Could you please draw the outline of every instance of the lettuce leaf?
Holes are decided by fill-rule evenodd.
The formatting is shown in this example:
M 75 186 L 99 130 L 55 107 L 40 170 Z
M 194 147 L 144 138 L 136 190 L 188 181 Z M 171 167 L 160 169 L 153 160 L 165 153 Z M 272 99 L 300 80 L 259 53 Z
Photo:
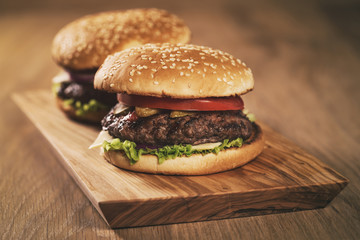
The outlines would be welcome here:
M 131 165 L 135 164 L 140 159 L 141 155 L 149 154 L 157 156 L 159 165 L 160 164 L 169 159 L 174 159 L 177 157 L 186 156 L 188 157 L 194 154 L 200 154 L 205 155 L 211 153 L 217 154 L 221 151 L 233 147 L 241 147 L 243 144 L 243 138 L 238 138 L 234 140 L 230 141 L 227 139 L 224 140 L 221 145 L 218 146 L 211 149 L 207 149 L 197 150 L 191 148 L 193 147 L 189 144 L 185 145 L 181 145 L 166 146 L 159 148 L 155 149 L 151 149 L 147 148 L 136 149 L 136 143 L 127 140 L 123 141 L 118 138 L 116 138 L 111 141 L 104 141 L 102 146 L 105 151 L 124 151 L 124 152 L 129 160 Z
M 75 101 L 74 99 L 67 99 L 63 101 L 66 104 L 71 106 L 75 108 L 76 112 L 74 113 L 78 116 L 82 116 L 89 112 L 95 112 L 101 110 L 110 110 L 110 108 L 94 99 L 92 99 L 87 103 L 83 103 L 79 101 Z
M 71 99 L 65 99 L 63 100 L 64 104 L 71 106 L 76 109 L 75 110 L 75 114 L 78 116 L 82 116 L 88 113 L 89 112 L 95 112 L 101 110 L 110 110 L 110 107 L 107 106 L 94 99 L 92 99 L 87 103 L 83 103 L 74 99 L 70 98 Z M 61 86 L 61 82 L 59 83 L 53 83 L 52 86 L 52 93 L 56 96 Z

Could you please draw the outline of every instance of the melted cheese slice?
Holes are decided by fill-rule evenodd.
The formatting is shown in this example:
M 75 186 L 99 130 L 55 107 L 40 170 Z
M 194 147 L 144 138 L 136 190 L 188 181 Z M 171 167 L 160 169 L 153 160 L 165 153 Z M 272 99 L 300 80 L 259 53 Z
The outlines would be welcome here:
M 108 134 L 108 131 L 101 131 L 94 142 L 89 147 L 89 149 L 98 148 L 96 147 L 101 147 L 104 141 L 106 141 L 110 142 L 113 138 L 112 136 Z
M 222 143 L 220 142 L 216 142 L 218 143 L 206 143 L 193 146 L 192 145 L 192 149 L 197 150 L 201 150 L 212 149 L 216 147 L 221 145 Z

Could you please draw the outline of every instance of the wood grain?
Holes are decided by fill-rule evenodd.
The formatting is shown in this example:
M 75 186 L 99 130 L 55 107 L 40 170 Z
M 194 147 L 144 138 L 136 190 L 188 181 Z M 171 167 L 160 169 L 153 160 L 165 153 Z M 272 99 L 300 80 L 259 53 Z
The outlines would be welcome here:
M 263 124 L 266 145 L 262 154 L 253 161 L 243 167 L 221 173 L 203 176 L 190 177 L 182 176 L 167 176 L 137 173 L 119 169 L 108 163 L 99 155 L 99 149 L 88 150 L 88 148 L 97 136 L 99 129 L 71 121 L 58 109 L 50 91 L 33 91 L 14 95 L 14 99 L 18 105 L 40 130 L 61 157 L 61 162 L 91 201 L 108 224 L 112 227 L 128 227 L 199 221 L 244 216 L 318 208 L 326 206 L 347 184 L 348 180 L 327 166 Z
M 94 0 L 84 1 L 59 0 L 45 1 L 0 0 L 0 97 L 1 103 L 0 134 L 0 239 L 277 239 L 360 239 L 360 160 L 360 130 L 359 126 L 360 110 L 358 104 L 360 100 L 360 53 L 359 49 L 360 7 L 358 1 L 325 0 L 305 1 L 264 0 L 252 1 L 218 0 L 196 1 L 185 0 L 179 1 L 152 0 L 122 1 L 105 0 L 100 3 Z M 245 105 L 269 126 L 348 178 L 351 183 L 325 208 L 316 210 L 209 221 L 111 230 L 88 199 L 73 180 L 59 163 L 59 157 L 34 125 L 17 107 L 10 97 L 12 93 L 42 88 L 50 90 L 50 79 L 60 70 L 51 59 L 50 47 L 53 36 L 62 26 L 78 17 L 103 10 L 134 8 L 135 7 L 155 7 L 164 8 L 183 17 L 193 32 L 193 42 L 225 50 L 242 59 L 253 70 L 256 89 L 245 97 Z

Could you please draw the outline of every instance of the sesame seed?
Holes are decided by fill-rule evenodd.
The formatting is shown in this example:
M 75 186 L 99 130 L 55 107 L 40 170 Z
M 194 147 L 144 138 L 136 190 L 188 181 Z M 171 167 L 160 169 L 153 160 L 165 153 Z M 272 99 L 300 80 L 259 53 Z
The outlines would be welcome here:
M 218 81 L 222 81 L 222 79 L 221 78 L 217 78 Z
M 159 82 L 157 81 L 152 82 L 155 84 L 153 85 L 159 85 Z
M 133 79 L 131 78 L 129 78 L 129 82 L 133 82 Z
M 145 64 L 143 67 L 144 69 L 148 69 L 148 68 Z
M 112 82 L 110 85 L 110 88 L 114 87 L 114 84 Z
M 136 74 L 141 75 L 141 72 L 139 71 L 136 72 L 138 73 Z
M 169 67 L 165 66 L 162 66 L 162 69 L 167 69 Z
M 158 70 L 156 69 L 151 69 L 151 71 L 156 72 Z
M 204 60 L 206 58 L 203 56 L 200 58 Z
M 189 77 L 191 74 L 190 73 L 186 73 L 185 76 Z
M 165 62 L 161 62 L 162 66 L 163 65 L 167 64 Z
M 155 61 L 151 61 L 152 64 L 153 62 L 153 64 L 157 62 Z
M 184 74 L 184 72 L 180 72 L 180 76 L 183 76 Z
M 173 78 L 172 83 L 175 83 L 175 79 L 174 80 Z

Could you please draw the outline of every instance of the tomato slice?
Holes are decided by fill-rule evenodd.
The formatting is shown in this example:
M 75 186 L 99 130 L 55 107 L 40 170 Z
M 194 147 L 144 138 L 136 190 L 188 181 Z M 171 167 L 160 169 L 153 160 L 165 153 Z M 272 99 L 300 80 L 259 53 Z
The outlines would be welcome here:
M 162 98 L 157 97 L 134 95 L 125 94 L 117 94 L 118 102 L 131 106 L 166 109 L 173 110 L 205 111 L 213 111 L 236 110 L 241 110 L 245 107 L 243 101 L 240 96 L 222 97 L 201 98 L 193 99 L 178 99 L 166 97 Z

